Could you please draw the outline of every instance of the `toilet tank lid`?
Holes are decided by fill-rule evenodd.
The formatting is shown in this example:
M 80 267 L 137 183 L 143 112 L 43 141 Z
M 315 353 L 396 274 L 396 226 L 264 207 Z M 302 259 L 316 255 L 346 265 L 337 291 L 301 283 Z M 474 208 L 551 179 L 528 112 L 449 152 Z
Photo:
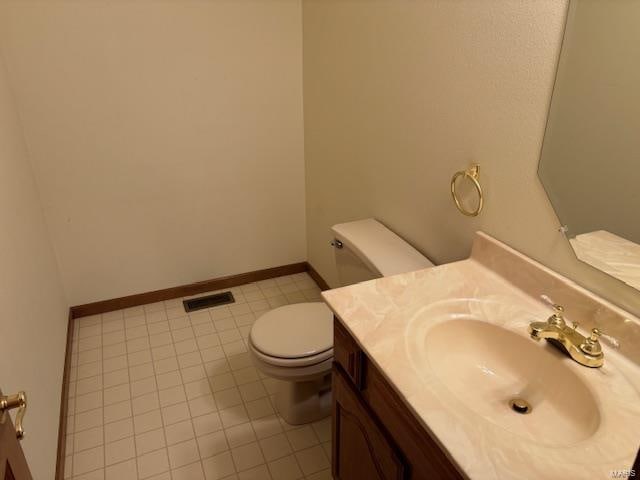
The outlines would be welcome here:
M 371 218 L 333 225 L 332 230 L 336 239 L 340 241 L 355 254 L 370 268 L 384 277 L 388 276 L 422 269 L 434 266 L 434 264 L 404 240 L 375 219 Z

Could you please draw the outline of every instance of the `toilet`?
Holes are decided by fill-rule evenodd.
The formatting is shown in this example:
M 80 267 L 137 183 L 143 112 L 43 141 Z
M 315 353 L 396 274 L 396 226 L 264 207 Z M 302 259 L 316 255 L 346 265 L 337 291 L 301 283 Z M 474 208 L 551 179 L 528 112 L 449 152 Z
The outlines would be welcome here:
M 249 335 L 249 350 L 254 363 L 261 372 L 270 377 L 280 380 L 276 394 L 276 408 L 286 422 L 293 425 L 309 423 L 328 416 L 331 410 L 331 367 L 333 359 L 333 313 L 322 301 L 287 305 L 269 311 L 256 320 Z M 431 267 L 433 263 L 401 238 L 375 219 L 366 219 L 332 226 L 334 238 L 335 258 L 340 284 L 345 286 L 368 280 Z

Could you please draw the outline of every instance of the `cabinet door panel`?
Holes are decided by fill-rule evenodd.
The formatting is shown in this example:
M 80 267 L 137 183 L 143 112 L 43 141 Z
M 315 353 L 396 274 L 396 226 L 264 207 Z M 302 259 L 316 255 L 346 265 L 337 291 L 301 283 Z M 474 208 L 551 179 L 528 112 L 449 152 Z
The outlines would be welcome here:
M 401 455 L 382 427 L 377 424 L 368 408 L 359 398 L 348 382 L 341 368 L 334 363 L 333 374 L 333 399 L 334 403 L 333 426 L 333 475 L 336 480 L 353 480 L 360 479 L 383 480 L 400 480 L 404 478 L 406 467 Z
M 334 318 L 334 361 L 338 363 L 342 368 L 344 372 L 350 379 L 352 383 L 356 388 L 361 389 L 364 383 L 364 355 L 358 345 L 338 320 Z

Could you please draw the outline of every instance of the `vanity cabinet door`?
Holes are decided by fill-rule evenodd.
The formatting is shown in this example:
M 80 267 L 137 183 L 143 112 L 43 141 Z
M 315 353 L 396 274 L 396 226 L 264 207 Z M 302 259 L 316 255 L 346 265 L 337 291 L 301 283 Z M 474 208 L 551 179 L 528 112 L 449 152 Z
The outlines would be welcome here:
M 342 369 L 334 363 L 333 372 L 333 400 L 334 404 L 333 425 L 333 475 L 336 480 L 402 480 L 405 476 L 405 463 L 400 453 L 386 433 L 371 414 L 367 405 L 362 402 L 350 383 Z
M 364 384 L 364 369 L 365 365 L 363 352 L 355 341 L 338 320 L 334 318 L 334 361 L 339 364 L 352 383 L 357 389 L 361 389 Z

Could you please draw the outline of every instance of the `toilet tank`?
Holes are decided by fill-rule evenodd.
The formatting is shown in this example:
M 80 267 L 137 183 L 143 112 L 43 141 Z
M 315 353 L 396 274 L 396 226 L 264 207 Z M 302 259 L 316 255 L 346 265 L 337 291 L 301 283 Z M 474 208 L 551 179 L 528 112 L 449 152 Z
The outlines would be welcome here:
M 338 224 L 331 227 L 335 240 L 335 258 L 340 284 L 344 286 L 368 280 L 426 268 L 434 266 L 432 262 L 392 231 L 373 218 Z

